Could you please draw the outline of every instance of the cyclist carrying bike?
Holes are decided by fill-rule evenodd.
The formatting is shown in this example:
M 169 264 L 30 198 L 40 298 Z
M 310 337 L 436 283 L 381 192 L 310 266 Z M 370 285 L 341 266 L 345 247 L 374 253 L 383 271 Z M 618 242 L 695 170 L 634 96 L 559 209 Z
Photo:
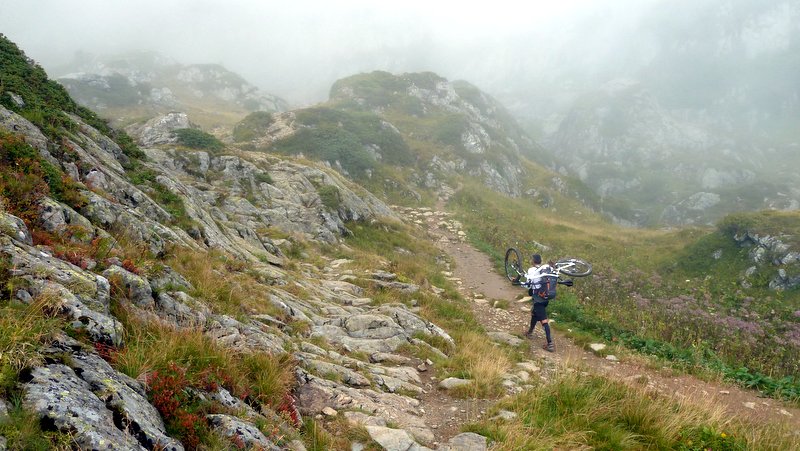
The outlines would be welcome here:
M 538 295 L 538 291 L 541 287 L 543 275 L 553 274 L 554 270 L 550 264 L 542 264 L 541 254 L 532 254 L 533 267 L 529 268 L 524 276 L 526 281 L 523 285 L 529 287 L 528 291 L 532 298 L 531 320 L 529 328 L 525 335 L 528 339 L 532 337 L 536 322 L 541 322 L 545 332 L 547 342 L 543 347 L 546 351 L 555 352 L 555 347 L 552 338 L 546 308 L 549 302 Z

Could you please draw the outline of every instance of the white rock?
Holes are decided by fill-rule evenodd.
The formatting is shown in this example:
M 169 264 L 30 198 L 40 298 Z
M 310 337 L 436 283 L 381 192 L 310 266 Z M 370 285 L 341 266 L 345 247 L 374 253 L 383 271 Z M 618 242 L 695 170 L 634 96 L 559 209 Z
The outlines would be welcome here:
M 461 379 L 453 377 L 449 377 L 439 382 L 439 387 L 444 389 L 449 390 L 459 387 L 468 385 L 472 382 L 471 380 Z
M 593 351 L 598 352 L 605 349 L 607 347 L 606 344 L 600 343 L 593 343 L 588 346 L 593 350 Z
M 619 359 L 614 355 L 607 355 L 605 358 L 605 359 L 610 361 L 617 362 Z
M 327 416 L 329 417 L 333 417 L 337 416 L 338 412 L 334 409 L 330 407 L 326 407 L 322 409 L 322 413 Z

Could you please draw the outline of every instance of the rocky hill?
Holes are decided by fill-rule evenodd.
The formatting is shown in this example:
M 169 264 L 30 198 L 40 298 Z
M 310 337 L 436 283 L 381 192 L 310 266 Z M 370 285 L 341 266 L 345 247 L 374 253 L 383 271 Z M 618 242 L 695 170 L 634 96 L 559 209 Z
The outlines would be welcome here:
M 142 52 L 102 57 L 81 55 L 70 65 L 60 68 L 58 80 L 76 101 L 106 117 L 121 123 L 144 119 L 172 111 L 188 111 L 195 121 L 209 127 L 222 124 L 229 125 L 250 112 L 259 111 L 273 112 L 286 110 L 289 106 L 283 99 L 262 91 L 234 73 L 219 65 L 211 64 L 184 65 L 155 53 Z
M 460 81 L 452 82 L 431 73 L 390 74 L 385 72 L 374 72 L 341 79 L 332 86 L 330 101 L 317 106 L 269 116 L 254 114 L 235 126 L 231 141 L 246 148 L 288 155 L 299 155 L 323 161 L 380 196 L 401 204 L 413 204 L 425 199 L 450 196 L 460 184 L 477 182 L 497 192 L 513 197 L 525 197 L 542 206 L 549 207 L 565 199 L 578 200 L 584 207 L 597 208 L 596 197 L 581 181 L 553 173 L 538 162 L 545 152 L 524 133 L 516 122 L 498 102 L 469 83 Z
M 367 428 L 369 433 L 354 441 L 367 446 L 402 435 L 408 443 L 433 443 L 434 433 L 421 419 L 416 394 L 426 391 L 419 375 L 455 344 L 442 328 L 419 316 L 419 302 L 379 302 L 371 297 L 385 290 L 424 300 L 444 293 L 444 289 L 389 272 L 391 255 L 373 256 L 375 264 L 365 269 L 353 260 L 357 252 L 339 244 L 355 224 L 378 223 L 388 231 L 401 227 L 390 207 L 328 168 L 253 152 L 194 150 L 170 144 L 140 149 L 124 134 L 112 131 L 92 113 L 78 105 L 15 47 L 2 37 L 2 79 L 5 89 L 0 108 L 0 250 L 4 296 L 0 303 L 0 382 L 1 447 L 72 446 L 82 449 L 193 449 L 214 439 L 220 448 L 305 449 L 299 438 L 304 419 L 350 408 L 349 428 Z

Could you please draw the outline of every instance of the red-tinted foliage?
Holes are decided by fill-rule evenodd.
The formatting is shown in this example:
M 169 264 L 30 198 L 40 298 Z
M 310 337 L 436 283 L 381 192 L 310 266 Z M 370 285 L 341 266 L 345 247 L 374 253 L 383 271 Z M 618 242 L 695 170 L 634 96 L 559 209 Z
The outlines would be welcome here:
M 122 267 L 128 271 L 135 274 L 140 275 L 141 271 L 135 264 L 132 259 L 128 258 L 125 258 L 122 262 Z
M 98 342 L 94 342 L 93 345 L 98 355 L 102 358 L 110 363 L 114 362 L 117 355 L 120 351 L 117 347 Z
M 204 416 L 188 410 L 190 400 L 186 390 L 192 385 L 186 375 L 186 370 L 173 363 L 164 371 L 157 371 L 148 376 L 149 393 L 152 403 L 161 414 L 169 430 L 180 439 L 187 449 L 196 449 L 199 445 L 202 437 L 208 429 Z
M 290 393 L 286 393 L 284 396 L 282 401 L 277 410 L 280 412 L 286 413 L 292 422 L 294 426 L 299 428 L 302 424 L 302 419 L 299 410 L 296 405 L 296 400 Z

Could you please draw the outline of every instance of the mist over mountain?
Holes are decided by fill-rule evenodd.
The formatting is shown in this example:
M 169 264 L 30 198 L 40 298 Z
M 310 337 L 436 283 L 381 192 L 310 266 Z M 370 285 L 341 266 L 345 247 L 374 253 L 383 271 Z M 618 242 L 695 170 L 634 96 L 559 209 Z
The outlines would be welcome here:
M 358 1 L 339 2 L 335 5 L 306 1 L 287 6 L 269 2 L 237 2 L 235 9 L 176 1 L 162 7 L 87 8 L 87 16 L 76 17 L 55 1 L 35 10 L 23 4 L 9 11 L 0 24 L 47 68 L 63 67 L 80 50 L 96 54 L 116 54 L 150 48 L 188 67 L 211 69 L 206 63 L 221 64 L 264 91 L 281 96 L 294 106 L 324 102 L 334 81 L 356 74 L 382 70 L 393 74 L 430 71 L 450 80 L 465 80 L 499 100 L 542 147 L 536 160 L 565 175 L 578 177 L 607 202 L 626 206 L 608 211 L 623 223 L 640 225 L 709 224 L 727 211 L 764 208 L 795 209 L 800 202 L 796 172 L 800 93 L 796 74 L 800 68 L 800 5 L 790 0 L 754 2 L 738 0 L 603 2 L 577 0 L 555 5 L 539 2 L 522 5 L 501 1 L 492 8 L 409 2 L 401 7 L 377 6 Z M 178 91 L 125 82 L 115 98 L 133 89 L 132 100 L 170 103 Z M 96 90 L 122 81 L 81 74 L 83 88 L 70 90 L 80 101 L 101 109 Z M 62 38 L 56 43 L 24 24 L 34 20 L 47 22 Z M 87 20 L 97 24 L 74 33 Z M 249 99 L 234 101 L 241 112 Z M 78 72 L 102 74 L 105 67 Z
M 71 62 L 59 68 L 58 80 L 78 102 L 118 122 L 124 123 L 171 111 L 186 111 L 192 113 L 193 120 L 211 127 L 234 122 L 246 114 L 255 111 L 276 112 L 288 109 L 288 103 L 279 97 L 262 91 L 237 74 L 218 64 L 200 64 L 184 65 L 155 52 L 137 52 L 108 56 L 97 56 L 79 52 Z

